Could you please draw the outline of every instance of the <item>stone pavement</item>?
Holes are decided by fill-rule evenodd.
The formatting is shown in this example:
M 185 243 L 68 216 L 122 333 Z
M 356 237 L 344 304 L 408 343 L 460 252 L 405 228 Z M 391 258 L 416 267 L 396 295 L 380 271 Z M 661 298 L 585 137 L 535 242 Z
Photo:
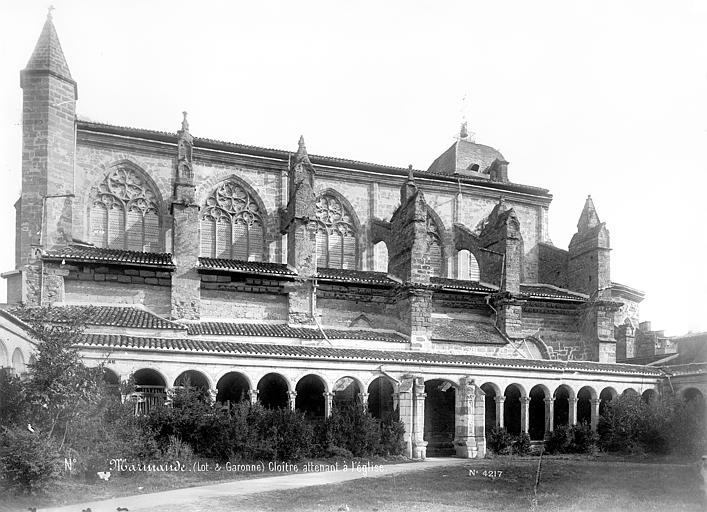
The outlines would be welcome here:
M 145 494 L 135 495 L 105 500 L 88 502 L 53 508 L 39 508 L 37 512 L 80 512 L 88 507 L 93 512 L 114 512 L 121 509 L 126 509 L 130 512 L 153 510 L 157 508 L 161 510 L 179 510 L 182 506 L 192 504 L 210 498 L 228 497 L 330 484 L 335 484 L 362 478 L 372 478 L 416 471 L 443 466 L 462 465 L 471 461 L 467 459 L 446 458 L 429 458 L 425 461 L 382 466 L 382 471 L 378 472 L 370 471 L 366 472 L 337 470 L 328 472 L 294 473 L 278 476 L 239 480 L 224 483 Z

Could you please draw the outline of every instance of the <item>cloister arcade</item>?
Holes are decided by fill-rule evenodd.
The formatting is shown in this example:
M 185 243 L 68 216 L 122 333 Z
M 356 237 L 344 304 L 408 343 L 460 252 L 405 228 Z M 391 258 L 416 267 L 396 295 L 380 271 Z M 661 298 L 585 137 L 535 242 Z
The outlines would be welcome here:
M 596 429 L 599 418 L 607 403 L 624 393 L 640 394 L 645 401 L 657 397 L 659 378 L 640 375 L 593 379 L 592 374 L 573 379 L 554 373 L 538 372 L 534 377 L 528 373 L 495 371 L 496 375 L 438 374 L 419 371 L 414 375 L 403 371 L 390 371 L 335 368 L 278 368 L 274 365 L 223 369 L 218 373 L 177 367 L 168 375 L 154 368 L 141 368 L 124 371 L 122 379 L 132 374 L 138 392 L 148 408 L 166 399 L 168 390 L 188 384 L 202 389 L 218 402 L 226 406 L 243 401 L 257 402 L 268 408 L 288 408 L 300 411 L 313 420 L 329 416 L 334 407 L 346 404 L 360 404 L 376 418 L 383 420 L 393 417 L 405 423 L 408 452 L 413 457 L 458 455 L 473 456 L 485 450 L 485 434 L 494 428 L 504 428 L 515 435 L 526 431 L 534 441 L 542 441 L 556 426 L 585 423 Z M 684 398 L 704 404 L 704 397 L 696 390 Z

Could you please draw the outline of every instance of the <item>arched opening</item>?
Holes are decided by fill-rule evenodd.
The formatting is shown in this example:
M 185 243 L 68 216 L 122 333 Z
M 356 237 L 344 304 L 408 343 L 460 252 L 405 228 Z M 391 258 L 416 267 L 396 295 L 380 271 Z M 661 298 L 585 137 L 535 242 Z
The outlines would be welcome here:
M 357 381 L 350 377 L 344 377 L 338 380 L 337 380 L 333 388 L 333 403 L 338 407 L 350 407 L 360 403 L 360 397 L 361 389 Z
M 607 387 L 602 390 L 599 396 L 600 400 L 600 407 L 599 411 L 600 415 L 604 414 L 607 404 L 613 400 L 617 395 L 617 391 L 610 387 Z
M 235 178 L 230 178 L 217 186 L 202 205 L 200 225 L 200 256 L 251 261 L 262 261 L 265 253 L 265 221 L 266 213 L 259 197 L 244 183 Z
M 374 270 L 380 272 L 388 272 L 389 255 L 387 245 L 385 242 L 382 241 L 375 244 L 373 248 L 374 262 Z
M 569 425 L 570 421 L 570 400 L 572 393 L 570 389 L 564 385 L 557 388 L 554 394 L 554 406 L 553 410 L 554 414 L 553 419 L 554 427 L 562 425 Z
M 263 407 L 270 409 L 284 408 L 288 407 L 288 394 L 289 388 L 287 382 L 283 376 L 275 373 L 271 373 L 264 376 L 259 382 L 257 386 L 258 394 L 258 398 Z
M 644 403 L 649 404 L 655 401 L 657 397 L 657 392 L 653 389 L 647 389 L 641 394 L 641 398 Z
M 344 197 L 330 190 L 317 197 L 315 201 L 315 213 L 317 222 L 316 245 L 317 266 L 341 269 L 356 269 L 358 257 L 357 228 L 358 224 L 354 212 Z
M 120 397 L 120 379 L 117 373 L 110 369 L 104 368 L 102 379 L 105 386 L 106 391 L 109 396 Z
M 0 369 L 10 367 L 10 363 L 7 350 L 2 340 L 0 340 Z
M 496 427 L 497 422 L 496 407 L 496 402 L 497 394 L 495 386 L 490 383 L 486 383 L 481 386 L 481 390 L 485 393 L 485 430 L 487 437 L 492 429 Z
M 25 360 L 24 356 L 19 348 L 16 348 L 13 353 L 12 360 L 12 365 L 16 374 L 19 375 L 26 373 L 26 369 Z
M 474 256 L 469 250 L 463 249 L 458 252 L 458 260 L 457 258 L 458 271 L 457 275 L 458 279 L 464 280 L 479 281 L 480 275 L 478 262 Z
M 313 375 L 308 375 L 303 377 L 297 382 L 295 406 L 297 410 L 303 412 L 308 419 L 313 419 L 324 418 L 325 414 L 325 396 L 326 388 L 324 383 L 320 377 Z
M 577 395 L 578 400 L 577 403 L 577 423 L 580 424 L 584 423 L 591 424 L 592 408 L 593 392 L 591 388 L 587 387 L 582 387 Z
M 631 396 L 635 397 L 639 395 L 637 391 L 635 389 L 631 388 L 627 388 L 622 392 L 622 396 L 626 397 Z
M 250 385 L 246 377 L 240 373 L 236 372 L 229 372 L 220 378 L 217 384 L 217 392 L 216 401 L 228 405 L 234 404 L 245 400 L 249 400 Z
M 161 248 L 160 223 L 160 202 L 159 193 L 148 175 L 134 165 L 128 162 L 123 162 L 118 164 L 106 175 L 101 183 L 91 189 L 91 193 L 88 224 L 90 241 L 97 247 L 116 249 L 123 249 L 141 252 L 159 252 Z
M 529 395 L 530 399 L 529 406 L 529 433 L 531 440 L 543 440 L 545 435 L 546 418 L 545 415 L 546 407 L 545 400 L 548 396 L 545 389 L 540 385 L 536 385 L 531 390 Z
M 394 388 L 392 382 L 388 379 L 384 377 L 378 377 L 371 382 L 368 388 L 368 411 L 373 417 L 382 420 L 387 420 L 394 416 Z
M 427 451 L 428 456 L 449 456 L 454 455 L 455 451 L 453 443 L 455 431 L 455 386 L 450 382 L 438 378 L 425 382 L 425 415 L 424 440 L 428 442 Z
M 520 434 L 521 430 L 521 399 L 522 393 L 520 388 L 516 384 L 511 384 L 506 389 L 504 394 L 505 398 L 504 405 L 504 424 L 507 432 L 516 435 Z
M 135 413 L 144 413 L 157 406 L 163 404 L 166 398 L 166 382 L 160 374 L 156 370 L 150 369 L 140 369 L 133 374 L 133 378 L 135 385 L 135 394 L 131 397 L 135 404 Z
M 208 378 L 201 372 L 194 370 L 188 370 L 183 372 L 175 379 L 174 386 L 176 388 L 190 388 L 197 389 L 203 392 L 208 392 L 209 388 Z

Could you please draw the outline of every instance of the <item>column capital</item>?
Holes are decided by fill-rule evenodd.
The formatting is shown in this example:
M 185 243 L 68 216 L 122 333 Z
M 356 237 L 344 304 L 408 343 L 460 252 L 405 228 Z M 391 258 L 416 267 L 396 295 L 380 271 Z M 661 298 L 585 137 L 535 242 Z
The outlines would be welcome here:
M 602 400 L 603 399 L 597 398 L 593 399 L 591 399 L 591 403 L 596 406 L 597 405 L 601 404 Z
M 505 401 L 506 397 L 504 396 L 496 396 L 495 395 L 494 400 L 497 404 L 503 404 Z
M 529 404 L 530 400 L 530 398 L 528 397 L 520 397 L 520 400 L 521 404 Z
M 292 399 L 296 398 L 297 394 L 297 391 L 288 391 L 288 397 Z
M 554 398 L 544 398 L 544 402 L 547 404 L 553 404 L 555 400 Z

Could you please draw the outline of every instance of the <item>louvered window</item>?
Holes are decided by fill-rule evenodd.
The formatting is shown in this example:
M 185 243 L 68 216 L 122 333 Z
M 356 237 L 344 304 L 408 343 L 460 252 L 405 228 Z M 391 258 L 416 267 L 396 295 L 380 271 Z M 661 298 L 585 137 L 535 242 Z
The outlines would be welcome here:
M 316 201 L 316 215 L 319 223 L 316 238 L 317 266 L 342 269 L 356 269 L 357 255 L 357 247 L 356 232 L 350 214 L 338 198 L 330 194 L 326 194 L 319 197 Z
M 244 188 L 234 181 L 228 181 L 218 186 L 207 200 L 202 212 L 200 227 L 201 232 L 200 236 L 201 242 L 200 252 L 202 256 L 209 257 L 255 261 L 262 261 L 264 250 L 264 225 L 261 212 L 257 202 Z
M 458 254 L 458 279 L 475 281 L 479 281 L 480 277 L 478 262 L 472 253 L 468 250 L 461 250 Z
M 439 277 L 442 275 L 442 265 L 443 261 L 442 248 L 442 244 L 439 232 L 439 228 L 433 218 L 428 213 L 427 222 L 427 234 L 428 254 L 430 269 L 430 276 Z
M 96 247 L 139 251 L 156 252 L 160 250 L 159 208 L 155 192 L 139 171 L 126 166 L 119 166 L 106 176 L 102 183 L 92 190 L 93 203 L 89 213 L 90 240 Z

